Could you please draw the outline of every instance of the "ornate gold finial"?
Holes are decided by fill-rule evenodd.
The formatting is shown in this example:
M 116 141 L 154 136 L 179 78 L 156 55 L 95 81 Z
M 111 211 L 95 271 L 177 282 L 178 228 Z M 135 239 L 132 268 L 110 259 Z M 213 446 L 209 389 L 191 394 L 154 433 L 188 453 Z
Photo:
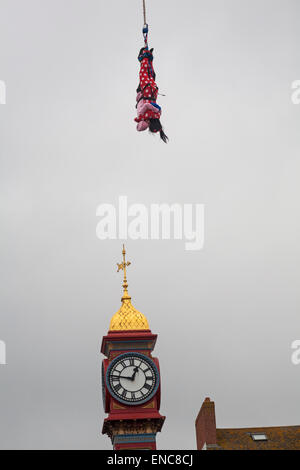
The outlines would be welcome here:
M 122 302 L 121 307 L 112 318 L 110 324 L 109 331 L 134 330 L 149 330 L 149 325 L 146 317 L 142 313 L 135 309 L 131 303 L 131 298 L 128 293 L 128 286 L 126 274 L 126 268 L 132 263 L 126 260 L 126 253 L 124 245 L 122 250 L 123 258 L 123 263 L 117 263 L 117 273 L 121 270 L 124 272 L 123 287 L 124 292 L 121 300 Z
M 118 266 L 117 272 L 118 272 L 121 270 L 123 270 L 124 274 L 123 285 L 124 296 L 123 294 L 122 300 L 126 298 L 130 298 L 128 294 L 128 286 L 126 272 L 126 268 L 131 265 L 131 262 L 129 261 L 126 262 L 126 253 L 124 243 L 122 252 L 123 258 L 123 262 L 121 263 L 117 263 L 117 268 Z

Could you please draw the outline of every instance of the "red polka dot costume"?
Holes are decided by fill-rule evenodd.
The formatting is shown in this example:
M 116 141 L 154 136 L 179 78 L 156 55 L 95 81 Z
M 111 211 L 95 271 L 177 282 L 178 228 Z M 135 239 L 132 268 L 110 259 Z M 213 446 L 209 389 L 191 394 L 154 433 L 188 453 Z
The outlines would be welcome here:
M 152 50 L 150 51 L 143 49 L 139 57 L 140 62 L 139 85 L 137 97 L 137 116 L 134 120 L 138 123 L 137 130 L 144 130 L 148 128 L 150 119 L 160 119 L 161 113 L 161 108 L 156 103 L 158 92 L 158 87 L 154 79 L 155 75 L 152 63 Z
M 163 142 L 167 143 L 168 138 L 164 132 L 160 121 L 161 113 L 161 107 L 156 102 L 158 94 L 158 87 L 155 81 L 155 74 L 152 63 L 153 61 L 153 49 L 149 50 L 148 47 L 143 47 L 140 52 L 138 58 L 140 62 L 139 85 L 137 91 L 136 105 L 137 111 L 137 116 L 135 119 L 138 131 L 143 131 L 147 129 L 152 133 L 159 133 Z

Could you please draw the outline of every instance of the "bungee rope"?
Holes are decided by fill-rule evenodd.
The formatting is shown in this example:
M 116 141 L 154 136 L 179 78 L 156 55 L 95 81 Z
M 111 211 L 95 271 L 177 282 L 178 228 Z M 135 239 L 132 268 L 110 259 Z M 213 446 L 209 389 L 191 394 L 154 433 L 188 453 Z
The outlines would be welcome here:
M 149 30 L 146 18 L 146 0 L 142 0 L 143 2 L 143 16 L 144 20 L 143 33 L 145 45 L 146 48 L 148 48 L 148 32 Z
M 146 4 L 145 0 L 143 0 L 143 9 L 144 25 L 148 24 L 147 23 L 146 18 Z

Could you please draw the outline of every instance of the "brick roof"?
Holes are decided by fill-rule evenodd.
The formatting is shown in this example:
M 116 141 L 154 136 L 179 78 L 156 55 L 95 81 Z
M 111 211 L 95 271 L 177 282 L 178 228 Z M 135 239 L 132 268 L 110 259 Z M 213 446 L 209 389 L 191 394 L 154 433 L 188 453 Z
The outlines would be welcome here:
M 196 431 L 197 449 L 200 450 L 204 449 L 211 450 L 300 450 L 300 426 L 261 427 L 220 429 L 216 428 L 215 407 L 214 403 L 208 396 L 204 401 L 199 412 L 195 423 Z M 256 434 L 265 435 L 266 440 L 257 440 L 262 438 L 256 435 L 256 441 L 252 436 Z
M 300 450 L 300 426 L 284 426 L 280 427 L 262 427 L 248 428 L 226 429 L 216 429 L 217 440 L 216 438 L 218 449 L 231 450 Z M 251 435 L 252 434 L 265 434 L 268 439 L 265 441 L 254 441 Z

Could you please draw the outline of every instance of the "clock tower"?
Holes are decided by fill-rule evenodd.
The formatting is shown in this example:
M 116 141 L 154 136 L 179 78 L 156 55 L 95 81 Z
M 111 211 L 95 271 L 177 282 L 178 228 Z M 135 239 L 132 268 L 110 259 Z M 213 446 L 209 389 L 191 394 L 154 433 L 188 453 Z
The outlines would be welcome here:
M 165 418 L 159 414 L 160 404 L 161 382 L 159 364 L 159 360 L 151 355 L 156 342 L 157 336 L 151 332 L 148 322 L 145 316 L 133 307 L 128 291 L 128 286 L 126 274 L 126 269 L 131 263 L 125 259 L 126 252 L 123 244 L 123 261 L 118 265 L 118 273 L 121 269 L 124 273 L 122 304 L 117 313 L 112 317 L 108 333 L 102 340 L 101 352 L 106 356 L 102 364 L 102 388 L 104 409 L 108 416 L 104 421 L 102 432 L 110 437 L 114 450 L 132 449 L 141 449 L 156 450 L 156 435 L 162 428 Z

